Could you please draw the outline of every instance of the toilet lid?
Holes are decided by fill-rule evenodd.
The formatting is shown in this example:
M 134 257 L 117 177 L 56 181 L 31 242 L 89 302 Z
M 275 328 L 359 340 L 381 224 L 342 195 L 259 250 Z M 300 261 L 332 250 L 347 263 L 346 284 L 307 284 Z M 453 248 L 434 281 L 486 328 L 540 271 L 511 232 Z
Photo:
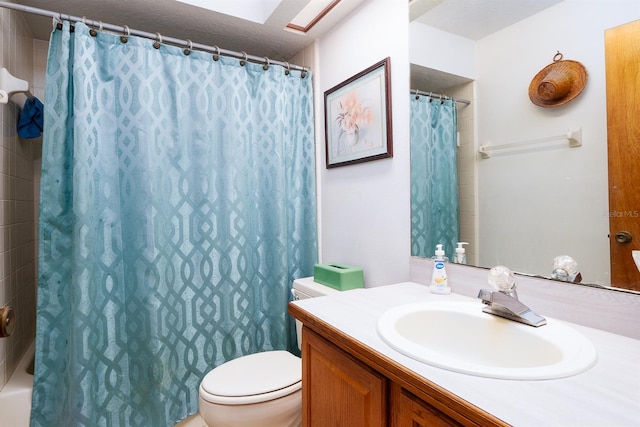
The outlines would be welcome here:
M 229 361 L 215 368 L 206 375 L 201 384 L 202 389 L 212 395 L 232 397 L 238 397 L 262 394 L 285 388 L 301 381 L 301 359 L 286 351 L 277 350 L 252 354 Z

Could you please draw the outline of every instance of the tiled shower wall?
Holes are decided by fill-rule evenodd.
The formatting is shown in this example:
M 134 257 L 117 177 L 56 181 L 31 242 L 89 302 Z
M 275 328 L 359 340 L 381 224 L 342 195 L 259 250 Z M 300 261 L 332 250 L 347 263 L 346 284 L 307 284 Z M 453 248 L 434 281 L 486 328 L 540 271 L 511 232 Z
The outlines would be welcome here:
M 21 108 L 26 98 L 21 94 L 15 94 L 8 104 L 0 104 L 0 306 L 11 305 L 16 313 L 15 330 L 10 337 L 0 338 L 0 388 L 5 385 L 24 353 L 32 342 L 35 332 L 35 303 L 36 261 L 35 248 L 36 234 L 35 229 L 36 205 L 34 167 L 34 157 L 39 151 L 40 140 L 23 140 L 17 137 L 16 126 Z M 34 76 L 34 45 L 31 33 L 21 13 L 0 7 L 0 66 L 7 68 L 12 75 L 32 83 Z M 32 85 L 32 93 L 42 99 L 36 87 Z

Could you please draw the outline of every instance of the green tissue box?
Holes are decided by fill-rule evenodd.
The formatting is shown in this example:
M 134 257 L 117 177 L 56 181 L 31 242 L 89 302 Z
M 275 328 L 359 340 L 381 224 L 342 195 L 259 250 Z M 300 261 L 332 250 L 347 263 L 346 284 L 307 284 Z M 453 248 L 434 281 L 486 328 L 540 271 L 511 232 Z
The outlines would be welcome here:
M 364 278 L 362 268 L 355 267 L 336 263 L 330 263 L 328 264 L 316 264 L 314 267 L 314 281 L 342 291 L 364 287 Z

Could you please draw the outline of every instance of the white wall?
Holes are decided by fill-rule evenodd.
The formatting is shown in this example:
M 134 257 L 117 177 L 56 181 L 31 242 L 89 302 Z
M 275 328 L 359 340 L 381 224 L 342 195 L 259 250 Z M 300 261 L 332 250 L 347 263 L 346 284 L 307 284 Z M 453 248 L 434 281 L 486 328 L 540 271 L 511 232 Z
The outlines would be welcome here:
M 518 271 L 550 273 L 553 257 L 567 253 L 577 259 L 585 282 L 609 283 L 607 151 L 604 45 L 604 30 L 640 18 L 640 2 L 636 0 L 567 0 L 555 6 L 479 41 L 477 45 L 477 92 L 476 96 L 478 143 L 506 143 L 558 135 L 576 127 L 582 127 L 583 147 L 569 149 L 563 144 L 560 148 L 493 157 L 478 162 L 480 215 L 480 265 L 504 264 Z M 558 50 L 566 59 L 579 61 L 586 67 L 589 77 L 585 90 L 579 97 L 561 107 L 541 108 L 529 101 L 528 88 L 533 77 L 551 61 Z
M 474 41 L 428 26 L 413 20 L 409 26 L 409 37 L 410 63 L 470 79 L 476 79 L 476 46 Z
M 321 148 L 317 164 L 320 169 L 319 185 L 321 234 L 320 262 L 339 262 L 364 268 L 366 288 L 407 280 L 409 275 L 410 241 L 409 160 L 409 118 L 407 97 L 409 92 L 408 23 L 408 2 L 404 0 L 369 0 L 317 42 L 319 66 L 316 70 L 316 115 L 324 116 L 324 92 L 370 66 L 387 57 L 391 57 L 391 76 L 393 125 L 393 158 L 334 168 L 326 170 L 324 148 L 324 121 L 317 129 L 317 138 Z

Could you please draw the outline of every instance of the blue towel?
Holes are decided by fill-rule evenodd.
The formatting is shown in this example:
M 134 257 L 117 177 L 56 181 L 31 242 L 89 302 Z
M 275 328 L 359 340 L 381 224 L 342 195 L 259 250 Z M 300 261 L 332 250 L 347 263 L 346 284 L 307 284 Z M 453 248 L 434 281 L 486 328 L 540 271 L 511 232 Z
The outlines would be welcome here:
M 36 138 L 40 136 L 43 130 L 43 104 L 38 98 L 34 97 L 31 99 L 27 99 L 20 114 L 17 131 L 19 136 L 24 139 Z

